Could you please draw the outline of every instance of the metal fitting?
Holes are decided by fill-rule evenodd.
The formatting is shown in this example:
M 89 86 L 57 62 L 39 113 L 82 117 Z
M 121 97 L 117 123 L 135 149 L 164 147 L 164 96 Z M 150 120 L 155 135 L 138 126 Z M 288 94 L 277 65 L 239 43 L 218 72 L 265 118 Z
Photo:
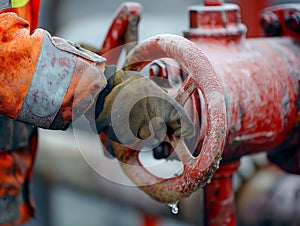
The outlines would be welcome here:
M 287 18 L 285 22 L 287 27 L 288 28 L 293 31 L 297 33 L 300 33 L 300 12 L 297 11 L 295 12 Z
M 278 16 L 274 13 L 270 11 L 267 11 L 261 15 L 261 19 L 260 23 L 262 28 L 264 32 L 267 36 L 281 36 L 282 33 L 282 29 L 280 24 Z

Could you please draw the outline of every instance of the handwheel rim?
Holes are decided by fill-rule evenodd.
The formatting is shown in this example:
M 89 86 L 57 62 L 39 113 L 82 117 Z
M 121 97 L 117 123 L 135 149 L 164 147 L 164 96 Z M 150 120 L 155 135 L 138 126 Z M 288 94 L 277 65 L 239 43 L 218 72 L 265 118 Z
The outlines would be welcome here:
M 220 80 L 217 75 L 212 65 L 200 48 L 190 41 L 180 36 L 174 35 L 161 35 L 149 39 L 135 47 L 128 55 L 125 64 L 128 70 L 136 70 L 149 62 L 159 58 L 168 57 L 177 60 L 190 74 L 179 91 L 177 99 L 182 105 L 186 98 L 192 94 L 197 89 L 201 89 L 205 103 L 207 122 L 206 132 L 200 154 L 196 157 L 189 157 L 183 160 L 184 170 L 182 174 L 168 179 L 160 178 L 153 175 L 143 168 L 138 158 L 138 152 L 116 143 L 112 144 L 117 157 L 121 162 L 122 168 L 130 179 L 155 200 L 164 203 L 173 203 L 180 199 L 186 197 L 209 181 L 219 164 L 225 143 L 227 125 L 226 122 L 226 111 L 224 95 Z M 183 142 L 179 145 L 185 145 Z

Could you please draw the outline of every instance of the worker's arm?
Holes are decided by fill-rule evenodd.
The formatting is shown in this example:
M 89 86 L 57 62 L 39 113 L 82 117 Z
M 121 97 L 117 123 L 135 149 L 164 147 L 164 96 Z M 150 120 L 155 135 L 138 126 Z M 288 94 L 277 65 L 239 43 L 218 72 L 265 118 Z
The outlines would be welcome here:
M 38 29 L 31 35 L 29 31 L 29 26 L 27 22 L 13 13 L 2 13 L 0 16 L 0 46 L 1 44 L 0 53 L 1 68 L 0 83 L 0 113 L 11 118 L 44 128 L 51 129 L 63 129 L 71 122 L 72 118 L 83 114 L 93 102 L 98 93 L 106 86 L 106 80 L 103 74 L 105 59 L 95 54 L 81 49 L 65 40 L 57 38 L 53 38 L 44 30 Z M 76 110 L 81 112 L 71 113 L 75 105 Z

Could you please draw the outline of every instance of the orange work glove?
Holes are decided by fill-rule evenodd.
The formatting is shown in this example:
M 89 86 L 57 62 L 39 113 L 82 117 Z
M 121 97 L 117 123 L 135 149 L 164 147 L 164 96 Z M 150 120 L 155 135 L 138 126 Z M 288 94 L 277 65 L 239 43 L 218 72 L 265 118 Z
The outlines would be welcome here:
M 57 38 L 53 38 L 44 30 L 38 29 L 30 36 L 29 24 L 24 20 L 13 13 L 0 13 L 0 20 L 0 114 L 15 119 L 44 128 L 57 129 L 65 129 L 69 123 L 77 117 L 85 113 L 101 90 L 106 86 L 106 80 L 103 74 L 105 59 L 93 53 L 87 51 L 65 40 Z M 76 112 L 71 111 L 76 108 Z

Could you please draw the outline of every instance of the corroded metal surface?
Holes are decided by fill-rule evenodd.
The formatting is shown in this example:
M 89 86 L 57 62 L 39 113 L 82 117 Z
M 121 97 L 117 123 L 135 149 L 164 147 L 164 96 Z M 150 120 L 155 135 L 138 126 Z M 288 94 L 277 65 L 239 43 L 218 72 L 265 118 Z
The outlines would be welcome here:
M 125 48 L 128 53 L 135 45 L 138 40 L 138 25 L 142 8 L 139 3 L 131 2 L 126 2 L 121 5 L 117 11 L 112 23 L 108 31 L 98 55 L 103 55 L 107 60 L 107 64 L 117 64 L 120 55 L 122 50 L 122 45 L 126 44 Z
M 215 173 L 213 179 L 212 177 L 211 183 L 207 184 L 204 188 L 205 210 L 205 225 L 215 226 L 224 225 L 225 221 L 227 223 L 225 225 L 235 225 L 236 220 L 235 217 L 235 207 L 234 202 L 233 183 L 233 175 L 236 171 L 239 166 L 240 162 L 236 161 L 234 162 L 220 165 L 220 169 Z
M 284 4 L 280 5 L 271 6 L 267 8 L 262 12 L 260 17 L 261 21 L 260 21 L 263 29 L 266 36 L 287 36 L 292 37 L 299 40 L 300 38 L 300 4 Z
M 295 15 L 299 10 L 299 5 L 285 5 L 266 9 L 262 15 L 262 26 L 268 36 L 290 36 L 285 38 L 251 39 L 246 40 L 243 33 L 235 37 L 225 32 L 223 37 L 214 35 L 208 36 L 200 35 L 210 33 L 202 31 L 201 27 L 197 27 L 202 32 L 194 32 L 195 27 L 191 27 L 190 31 L 185 33 L 186 36 L 201 47 L 211 61 L 221 79 L 225 93 L 228 122 L 227 138 L 225 148 L 222 156 L 224 161 L 212 180 L 212 184 L 205 187 L 205 225 L 235 225 L 234 192 L 232 186 L 232 180 L 233 170 L 229 176 L 227 166 L 234 166 L 237 160 L 244 155 L 265 151 L 269 151 L 269 159 L 287 171 L 300 174 L 299 141 L 299 89 L 300 68 L 299 55 L 300 51 L 299 40 L 299 34 L 297 34 L 297 20 Z M 211 26 L 211 34 L 218 32 L 218 27 Z M 238 10 L 235 15 L 239 17 Z M 235 27 L 240 27 L 238 22 Z M 223 9 L 226 11 L 226 4 Z
M 124 147 L 118 144 L 114 144 L 114 150 L 118 159 L 123 162 L 123 168 L 130 178 L 153 198 L 163 203 L 172 203 L 184 197 L 188 196 L 194 191 L 207 182 L 218 167 L 225 139 L 226 123 L 225 106 L 223 90 L 212 66 L 200 49 L 191 42 L 181 37 L 173 35 L 161 35 L 148 40 L 137 46 L 129 55 L 125 64 L 131 69 L 137 69 L 146 62 L 162 57 L 172 57 L 182 64 L 190 74 L 188 78 L 179 90 L 176 98 L 179 103 L 184 104 L 187 98 L 197 89 L 201 89 L 205 103 L 205 107 L 207 114 L 207 126 L 203 143 L 200 155 L 196 157 L 191 156 L 185 145 L 184 141 L 174 137 L 170 138 L 170 142 L 184 165 L 184 171 L 182 174 L 170 179 L 165 179 L 157 177 L 149 173 L 142 167 L 130 167 L 133 165 L 141 165 L 138 159 L 138 152 Z
M 232 167 L 232 171 L 223 167 L 216 173 L 212 183 L 206 186 L 206 225 L 235 225 L 235 215 L 232 182 L 232 175 L 238 166 L 238 161 L 241 156 L 269 150 L 269 158 L 281 167 L 289 172 L 300 173 L 299 142 L 299 104 L 300 52 L 298 28 L 298 12 L 299 5 L 286 5 L 282 8 L 276 7 L 267 9 L 278 16 L 281 28 L 280 34 L 290 37 L 275 38 L 245 39 L 245 30 L 240 21 L 239 8 L 232 5 L 209 5 L 214 3 L 206 2 L 206 7 L 191 7 L 190 28 L 184 35 L 200 47 L 213 66 L 224 90 L 228 126 L 226 130 L 226 140 L 223 155 L 223 164 Z M 124 168 L 136 184 L 149 182 L 157 184 L 149 186 L 141 186 L 150 196 L 162 202 L 170 202 L 186 196 L 196 187 L 190 186 L 185 181 L 193 182 L 191 175 L 199 174 L 201 170 L 201 164 L 195 165 L 193 161 L 185 161 L 181 159 L 184 164 L 184 171 L 188 172 L 189 178 L 182 178 L 174 177 L 170 179 L 161 179 L 151 176 L 147 170 L 141 167 L 131 170 Z M 149 49 L 146 43 L 142 48 L 135 50 L 129 63 L 136 63 L 134 67 L 128 69 L 139 69 L 154 59 L 167 56 L 159 54 L 161 47 L 153 46 Z M 140 165 L 137 152 L 114 145 L 119 159 L 126 163 L 133 165 Z M 152 64 L 150 73 L 165 76 L 169 74 L 168 66 L 164 66 L 164 59 Z M 192 58 L 188 65 L 203 64 L 203 60 Z M 174 51 L 173 57 L 180 63 L 184 60 L 177 56 L 179 53 Z M 207 113 L 205 108 L 201 108 L 201 116 L 205 118 Z M 199 99 L 201 104 L 209 101 L 200 95 Z M 152 50 L 152 58 L 140 57 L 143 55 L 148 56 Z M 186 186 L 187 190 L 181 189 L 179 193 L 177 188 Z M 192 50 L 186 49 L 187 54 L 194 54 Z M 197 75 L 194 79 L 201 79 Z M 211 119 L 207 118 L 208 125 Z
M 225 90 L 228 119 L 228 130 L 226 145 L 223 156 L 227 160 L 248 154 L 272 149 L 284 141 L 297 123 L 296 119 L 297 111 L 298 81 L 300 70 L 300 64 L 296 56 L 285 47 L 288 45 L 293 48 L 300 48 L 292 40 L 288 39 L 254 39 L 247 42 L 224 47 L 222 43 L 214 43 L 210 45 L 211 49 L 199 44 L 207 54 L 209 58 L 212 62 L 223 82 L 222 83 Z
M 300 77 L 299 46 L 299 37 L 288 28 L 286 26 L 285 19 L 290 18 L 282 15 L 290 16 L 298 12 L 299 4 L 288 4 L 279 6 L 270 7 L 263 12 L 262 17 L 266 20 L 270 18 L 266 23 L 277 23 L 273 18 L 278 18 L 278 22 L 282 29 L 282 34 L 286 35 L 291 37 L 250 39 L 245 39 L 243 33 L 240 36 L 234 37 L 224 33 L 224 37 L 220 36 L 215 36 L 213 32 L 211 36 L 203 36 L 201 32 L 196 33 L 192 32 L 196 29 L 192 24 L 196 24 L 191 20 L 191 30 L 185 33 L 186 37 L 196 43 L 206 54 L 212 63 L 218 74 L 221 78 L 226 97 L 226 104 L 228 116 L 228 126 L 227 139 L 223 157 L 227 161 L 244 155 L 262 151 L 270 150 L 283 145 L 287 139 L 292 141 L 288 145 L 294 145 L 297 139 L 287 138 L 292 136 L 297 131 L 299 110 L 298 87 L 298 82 Z M 198 24 L 197 29 L 202 30 L 202 25 Z M 226 3 L 223 7 L 225 12 L 227 10 Z M 211 27 L 212 30 L 218 30 L 218 27 Z M 236 17 L 240 13 L 236 11 Z M 239 22 L 235 26 L 240 27 Z M 218 14 L 221 9 L 217 9 Z M 198 15 L 202 15 L 201 10 Z M 271 13 L 274 17 L 269 17 Z M 189 13 L 193 14 L 193 10 Z

